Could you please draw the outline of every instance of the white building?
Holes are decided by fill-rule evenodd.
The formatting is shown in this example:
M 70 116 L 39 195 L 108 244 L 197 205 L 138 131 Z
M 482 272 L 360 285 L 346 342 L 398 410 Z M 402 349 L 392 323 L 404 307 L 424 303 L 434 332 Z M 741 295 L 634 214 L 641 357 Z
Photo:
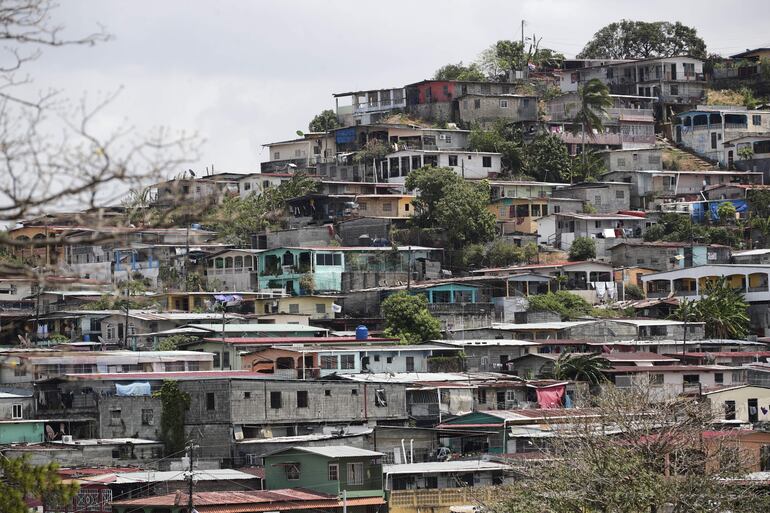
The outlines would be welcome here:
M 483 179 L 495 176 L 502 171 L 501 154 L 488 152 L 473 152 L 461 150 L 401 150 L 388 155 L 382 164 L 381 175 L 390 183 L 404 183 L 409 172 L 424 166 L 445 167 L 451 168 L 459 175 L 468 179 Z

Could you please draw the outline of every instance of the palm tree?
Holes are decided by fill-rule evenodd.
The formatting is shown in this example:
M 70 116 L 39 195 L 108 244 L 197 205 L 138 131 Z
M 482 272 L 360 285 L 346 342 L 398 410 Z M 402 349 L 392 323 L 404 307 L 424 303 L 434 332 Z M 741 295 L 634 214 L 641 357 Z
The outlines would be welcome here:
M 697 302 L 696 307 L 697 317 L 705 323 L 707 337 L 714 338 L 724 338 L 741 339 L 746 337 L 749 331 L 750 319 L 748 315 L 748 305 L 745 301 L 742 292 L 732 287 L 725 277 L 721 277 L 717 280 L 708 283 L 704 292 L 705 297 Z
M 686 348 L 688 323 L 695 320 L 697 315 L 696 308 L 696 301 L 683 298 L 676 310 L 672 313 L 671 317 L 674 319 L 679 320 L 684 322 L 683 337 L 683 342 L 682 353 L 686 353 Z
M 583 168 L 586 168 L 585 159 L 586 153 L 585 149 L 586 141 L 585 143 L 586 132 L 589 132 L 592 139 L 594 138 L 594 129 L 598 132 L 604 131 L 603 121 L 607 114 L 606 109 L 612 106 L 613 102 L 610 96 L 608 87 L 598 79 L 590 79 L 583 87 L 579 89 L 578 93 L 580 100 L 580 108 L 573 120 L 575 124 L 573 133 L 577 133 L 577 126 L 579 123 L 582 134 L 582 144 Z
M 763 246 L 767 246 L 770 239 L 770 216 L 766 217 L 755 217 L 751 219 L 751 228 L 755 229 L 761 234 L 762 244 Z
M 553 375 L 555 379 L 562 379 L 576 381 L 584 381 L 594 385 L 607 381 L 603 371 L 611 367 L 609 360 L 599 354 L 578 354 L 562 353 L 557 360 L 554 366 Z

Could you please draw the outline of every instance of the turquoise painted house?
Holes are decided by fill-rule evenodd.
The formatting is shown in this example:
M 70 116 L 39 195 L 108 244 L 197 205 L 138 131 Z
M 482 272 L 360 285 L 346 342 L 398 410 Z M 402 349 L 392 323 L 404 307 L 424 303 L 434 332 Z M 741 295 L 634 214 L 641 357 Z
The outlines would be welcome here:
M 418 291 L 426 295 L 430 304 L 478 303 L 479 288 L 475 286 L 456 284 L 455 282 L 441 285 L 431 286 Z
M 394 248 L 388 247 L 330 247 L 285 247 L 264 251 L 259 254 L 259 272 L 258 283 L 260 289 L 279 288 L 292 295 L 310 295 L 313 291 L 305 289 L 304 276 L 312 277 L 313 290 L 320 293 L 342 293 L 342 276 L 344 272 L 367 271 L 392 272 L 406 272 L 410 267 L 414 272 L 418 261 L 427 259 L 439 249 L 415 246 Z
M 344 491 L 347 498 L 364 497 L 383 497 L 383 486 L 382 453 L 346 446 L 309 446 L 307 447 L 293 447 L 277 451 L 264 457 L 265 481 L 266 490 L 275 490 L 293 488 L 302 488 L 341 497 Z
M 45 421 L 41 420 L 0 420 L 0 445 L 4 444 L 23 443 L 36 443 L 44 441 L 44 429 Z

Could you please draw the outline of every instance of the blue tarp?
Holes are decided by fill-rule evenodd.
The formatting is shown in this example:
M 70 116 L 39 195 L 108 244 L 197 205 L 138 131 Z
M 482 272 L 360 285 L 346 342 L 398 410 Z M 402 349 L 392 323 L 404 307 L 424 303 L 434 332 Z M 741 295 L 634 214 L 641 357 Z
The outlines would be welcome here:
M 336 139 L 336 143 L 339 144 L 350 143 L 355 142 L 356 138 L 356 133 L 355 128 L 346 128 L 344 129 L 340 129 L 335 132 Z
M 736 209 L 737 213 L 743 213 L 747 212 L 747 204 L 745 200 L 741 199 L 731 200 L 709 201 L 709 209 L 711 213 L 711 219 L 715 221 L 719 220 L 718 210 L 719 206 L 725 203 L 732 203 Z
M 116 384 L 116 392 L 117 396 L 151 396 L 151 391 L 150 384 L 147 382 L 138 382 L 132 383 L 126 385 Z

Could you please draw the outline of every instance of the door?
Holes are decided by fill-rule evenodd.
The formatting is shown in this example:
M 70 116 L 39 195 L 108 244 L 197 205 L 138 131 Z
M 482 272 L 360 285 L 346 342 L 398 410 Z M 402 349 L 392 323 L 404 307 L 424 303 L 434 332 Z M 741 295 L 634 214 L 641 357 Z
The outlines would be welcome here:
M 414 356 L 407 356 L 406 359 L 406 371 L 409 372 L 414 372 L 415 368 Z
M 497 408 L 500 409 L 504 409 L 505 407 L 505 391 L 497 391 L 496 394 L 496 398 Z
M 728 169 L 733 169 L 734 165 L 734 155 L 732 150 L 731 150 L 729 151 L 728 152 Z
M 671 75 L 670 80 L 677 80 L 677 75 L 676 64 L 674 63 L 672 63 L 670 67 L 671 69 Z
M 676 141 L 677 143 L 681 143 L 682 141 L 682 127 L 681 125 L 677 125 L 676 128 Z
M 755 397 L 751 399 L 748 399 L 748 419 L 750 423 L 758 423 L 758 401 Z

